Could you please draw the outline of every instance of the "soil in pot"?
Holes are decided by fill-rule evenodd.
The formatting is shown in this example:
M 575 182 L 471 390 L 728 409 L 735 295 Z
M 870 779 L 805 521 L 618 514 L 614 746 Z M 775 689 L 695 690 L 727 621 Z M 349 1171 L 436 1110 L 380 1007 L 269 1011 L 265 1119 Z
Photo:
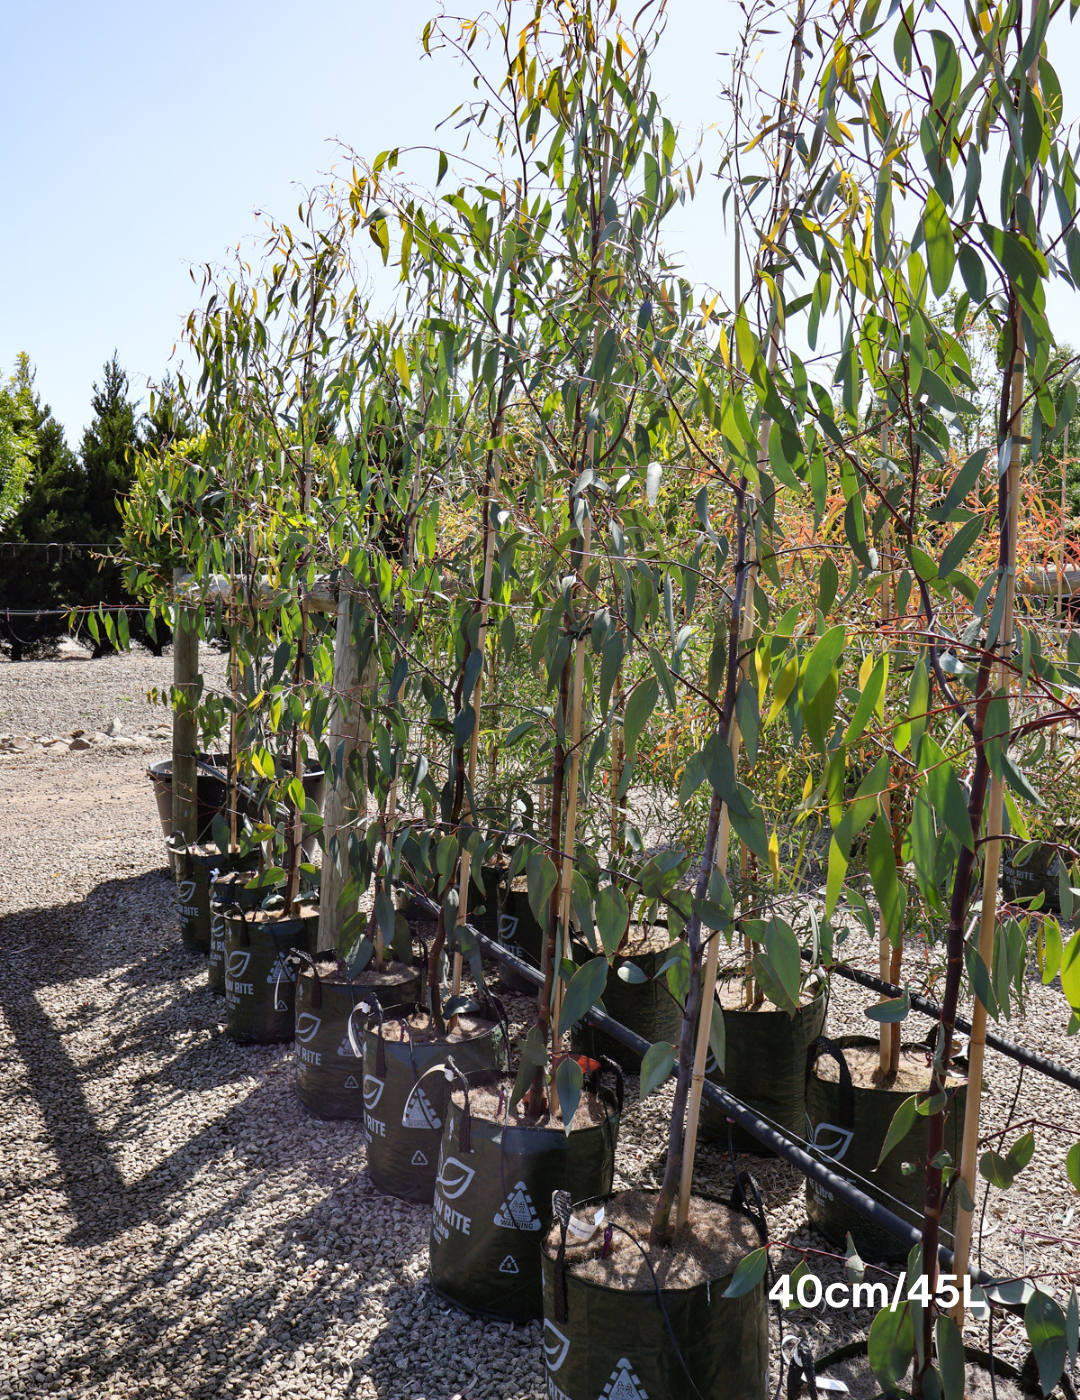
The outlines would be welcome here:
M 528 899 L 526 877 L 522 875 L 515 878 L 503 895 L 498 920 L 498 940 L 511 953 L 531 966 L 540 969 L 544 931 L 532 911 Z M 504 964 L 499 963 L 499 985 L 502 990 L 528 995 L 535 995 L 538 986 Z
M 317 936 L 318 916 L 317 905 L 301 905 L 299 916 L 288 918 L 260 909 L 225 915 L 225 945 L 226 1035 L 240 1043 L 271 1043 L 291 1041 L 294 1034 L 296 969 L 287 956 L 293 948 L 310 953 Z
M 609 970 L 601 1005 L 614 1019 L 651 1043 L 663 1042 L 678 1043 L 683 1010 L 669 992 L 666 974 L 655 976 L 671 956 L 672 947 L 666 925 L 630 928 L 626 941 Z M 572 1050 L 595 1058 L 607 1056 L 634 1073 L 640 1068 L 641 1056 L 584 1020 L 573 1028 L 571 1040 Z M 582 944 L 574 944 L 574 958 L 580 965 L 597 955 Z M 619 973 L 623 968 L 635 968 L 647 980 L 632 981 Z
M 351 981 L 333 951 L 316 955 L 314 972 L 310 964 L 302 965 L 296 985 L 295 1006 L 295 1065 L 294 1090 L 303 1107 L 320 1118 L 362 1120 L 364 1115 L 362 1058 L 355 1056 L 348 1032 L 349 1017 L 373 995 L 384 1005 L 395 1005 L 403 999 L 415 997 L 419 987 L 419 973 L 396 962 L 386 964 L 381 971 L 371 965 Z
M 925 1160 L 927 1120 L 921 1117 L 878 1169 L 877 1160 L 897 1108 L 913 1094 L 926 1091 L 931 1081 L 926 1046 L 904 1046 L 896 1075 L 880 1075 L 878 1041 L 866 1036 L 843 1036 L 834 1041 L 818 1040 L 809 1048 L 806 1096 L 806 1138 L 831 1168 L 890 1209 L 917 1223 L 921 1219 L 926 1178 L 921 1170 L 904 1176 L 903 1163 Z M 907 1257 L 905 1245 L 838 1199 L 827 1187 L 808 1179 L 806 1191 L 808 1218 L 831 1242 L 843 1247 L 849 1231 L 860 1256 L 870 1262 L 897 1262 Z M 945 1125 L 945 1149 L 959 1162 L 962 1144 L 966 1083 L 958 1073 L 948 1083 L 957 1089 Z M 956 1199 L 950 1192 L 942 1216 L 943 1243 L 951 1244 Z M 898 1211 L 897 1202 L 905 1203 L 910 1209 Z
M 431 1286 L 441 1297 L 470 1311 L 523 1324 L 542 1315 L 541 1243 L 553 1219 L 552 1194 L 566 1190 L 575 1202 L 607 1194 L 611 1188 L 621 1105 L 621 1078 L 616 1088 L 597 1083 L 591 1071 L 568 1135 L 559 1118 L 527 1119 L 521 1103 L 508 1110 L 513 1081 L 497 1081 L 475 1088 L 454 1087 L 448 1107 L 439 1152 L 429 1250 Z
M 415 1005 L 389 1008 L 383 1016 L 367 1014 L 363 1031 L 364 1072 L 363 1081 L 368 1174 L 376 1188 L 390 1195 L 428 1205 L 434 1196 L 442 1125 L 446 1115 L 450 1086 L 444 1074 L 435 1070 L 451 1057 L 456 1068 L 471 1082 L 508 1070 L 508 1032 L 496 1006 L 483 1009 L 497 1013 L 493 1019 L 480 1014 L 481 1008 L 457 1016 L 455 1029 L 440 1037 L 427 1011 Z
M 707 1077 L 784 1131 L 801 1137 L 805 1123 L 805 1055 L 810 1044 L 824 1032 L 827 1008 L 827 991 L 823 985 L 812 983 L 805 986 L 799 1011 L 793 1016 L 766 1000 L 754 1010 L 743 1007 L 743 981 L 733 980 L 719 984 L 720 999 L 724 1010 L 726 1047 L 724 1075 L 715 1069 Z M 771 1155 L 756 1138 L 729 1121 L 722 1111 L 703 1100 L 700 1119 L 702 1136 L 727 1146 L 729 1125 L 735 1151 Z
M 599 1206 L 589 1206 L 573 1214 L 565 1238 L 559 1221 L 549 1231 L 543 1247 L 544 1324 L 543 1347 L 550 1396 L 557 1400 L 640 1400 L 649 1396 L 670 1400 L 697 1400 L 686 1371 L 700 1396 L 765 1400 L 768 1378 L 768 1308 L 765 1279 L 742 1298 L 722 1297 L 740 1260 L 761 1245 L 757 1230 L 745 1214 L 727 1205 L 692 1196 L 689 1220 L 673 1246 L 649 1250 L 648 1242 L 655 1195 L 626 1191 Z
M 258 851 L 244 856 L 237 854 L 222 854 L 215 845 L 200 845 L 178 853 L 180 864 L 180 876 L 177 882 L 177 890 L 182 942 L 186 951 L 207 955 L 211 952 L 211 886 L 218 871 L 252 871 L 258 862 Z

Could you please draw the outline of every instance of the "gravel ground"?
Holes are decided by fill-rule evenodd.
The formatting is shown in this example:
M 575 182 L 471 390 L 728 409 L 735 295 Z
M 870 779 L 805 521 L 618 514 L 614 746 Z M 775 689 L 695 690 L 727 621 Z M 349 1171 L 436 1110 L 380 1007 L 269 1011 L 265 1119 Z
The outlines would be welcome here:
M 441 1305 L 425 1285 L 429 1210 L 386 1199 L 370 1188 L 358 1126 L 308 1119 L 290 1091 L 292 1047 L 238 1047 L 223 1037 L 223 1005 L 206 991 L 204 964 L 183 953 L 143 753 L 95 746 L 85 752 L 0 753 L 0 848 L 7 877 L 0 898 L 0 1372 L 0 1395 L 276 1397 L 312 1395 L 414 1400 L 535 1398 L 545 1394 L 538 1329 L 480 1321 Z M 150 732 L 161 713 L 146 704 L 146 689 L 169 685 L 171 659 L 136 656 L 0 665 L 0 730 L 39 734 L 104 727 L 119 714 L 129 732 Z M 1040 1129 L 1037 1159 L 1009 1192 L 991 1194 L 983 1266 L 1007 1274 L 1078 1269 L 1080 1245 L 1062 1162 L 1073 1137 Z M 777 1266 L 792 1269 L 804 1248 L 824 1282 L 843 1277 L 842 1265 L 805 1221 L 802 1179 L 784 1163 L 745 1158 L 762 1189 Z M 632 1076 L 617 1163 L 618 1185 L 657 1182 L 671 1085 L 640 1106 Z M 1078 1040 L 1065 1038 L 1061 990 L 1032 984 L 1028 1011 L 1003 1032 L 1080 1069 Z M 783 1329 L 809 1337 L 818 1353 L 865 1332 L 871 1314 L 820 1310 L 787 1313 Z M 1080 1131 L 1074 1094 L 1028 1071 L 1013 1121 L 1035 1117 Z M 1004 1126 L 1017 1082 L 1016 1065 L 991 1055 L 985 1131 Z M 865 1029 L 866 993 L 834 981 L 829 1031 Z M 733 1178 L 724 1153 L 705 1145 L 699 1153 L 699 1186 L 728 1196 Z M 997 1353 L 1018 1360 L 1025 1350 L 1022 1325 L 1009 1319 L 995 1330 Z M 868 967 L 874 951 L 854 934 L 852 944 Z M 522 1023 L 528 1003 L 513 998 L 514 1020 Z

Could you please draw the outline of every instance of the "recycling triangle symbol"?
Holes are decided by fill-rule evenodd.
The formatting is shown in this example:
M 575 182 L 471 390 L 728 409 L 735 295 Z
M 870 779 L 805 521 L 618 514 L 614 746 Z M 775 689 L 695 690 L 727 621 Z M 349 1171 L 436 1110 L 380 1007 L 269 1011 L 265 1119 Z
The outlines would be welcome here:
M 600 1400 L 648 1400 L 647 1394 L 626 1358 L 621 1358 L 602 1392 Z
M 499 1267 L 499 1272 L 516 1275 L 520 1272 L 519 1267 L 513 1256 L 508 1254 Z
M 291 982 L 295 981 L 295 975 L 285 958 L 284 954 L 279 954 L 274 964 L 268 973 L 266 980 L 267 984 L 276 983 L 280 975 L 281 980 Z
M 403 1127 L 415 1129 L 442 1129 L 441 1121 L 430 1102 L 422 1087 L 417 1087 L 411 1096 L 402 1119 Z
M 494 1224 L 502 1227 L 530 1231 L 538 1231 L 542 1227 L 524 1182 L 519 1181 L 495 1214 Z
M 411 1164 L 419 1166 L 425 1166 L 429 1165 L 428 1160 L 421 1150 L 417 1150 L 414 1154 L 411 1160 Z
M 347 1034 L 343 1039 L 336 1052 L 338 1056 L 352 1058 L 356 1058 Z
M 356 1089 L 360 1087 L 354 1075 L 350 1075 L 344 1083 L 344 1088 L 349 1089 Z

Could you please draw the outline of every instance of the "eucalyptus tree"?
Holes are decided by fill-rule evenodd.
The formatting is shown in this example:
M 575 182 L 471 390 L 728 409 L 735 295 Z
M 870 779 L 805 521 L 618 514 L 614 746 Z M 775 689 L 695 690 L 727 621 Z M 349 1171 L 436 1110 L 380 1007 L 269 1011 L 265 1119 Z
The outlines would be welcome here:
M 362 510 L 351 475 L 354 461 L 348 431 L 355 382 L 357 301 L 349 283 L 339 221 L 323 226 L 319 201 L 313 196 L 301 211 L 297 234 L 285 223 L 271 230 L 264 266 L 254 278 L 244 263 L 230 280 L 207 269 L 203 305 L 188 318 L 187 337 L 200 368 L 196 382 L 179 384 L 198 426 L 197 436 L 142 455 L 135 486 L 124 508 L 124 530 L 132 583 L 150 599 L 151 613 L 171 611 L 175 602 L 172 569 L 184 570 L 183 600 L 194 608 L 201 635 L 227 637 L 230 649 L 229 693 L 200 695 L 197 706 L 204 732 L 211 737 L 226 724 L 243 732 L 245 775 L 259 787 L 266 822 L 257 823 L 248 840 L 268 841 L 278 850 L 261 877 L 269 885 L 281 883 L 287 910 L 298 898 L 304 826 L 319 823 L 301 788 L 308 745 L 322 733 L 333 660 L 312 598 L 318 575 L 334 568 Z M 275 829 L 279 802 L 287 813 L 283 831 Z
M 966 1270 L 987 1006 L 997 1015 L 1022 993 L 1025 956 L 1021 926 L 998 918 L 996 894 L 1005 805 L 1013 818 L 1013 841 L 1024 830 L 1022 807 L 1038 800 L 1019 762 L 1024 734 L 1071 717 L 1070 668 L 1042 653 L 1036 629 L 1018 625 L 1015 597 L 1024 410 L 1032 406 L 1031 457 L 1066 423 L 1055 402 L 1050 286 L 1080 276 L 1074 155 L 1047 38 L 1067 17 L 1054 3 L 951 8 L 913 5 L 895 17 L 870 0 L 836 42 L 818 96 L 819 124 L 856 171 L 850 218 L 838 237 L 810 206 L 795 229 L 809 265 L 816 263 L 808 326 L 812 344 L 830 307 L 837 318 L 835 389 L 839 399 L 817 395 L 817 424 L 842 474 L 846 544 L 868 580 L 892 540 L 897 553 L 898 631 L 916 658 L 908 710 L 881 735 L 880 757 L 851 805 L 838 804 L 829 861 L 828 904 L 836 905 L 856 831 L 873 818 L 867 852 L 882 911 L 900 900 L 892 835 L 879 800 L 890 784 L 890 759 L 908 770 L 914 796 L 904 840 L 925 905 L 941 922 L 945 970 L 941 1019 L 929 1092 L 906 1103 L 898 1119 L 927 1118 L 926 1197 L 919 1275 L 924 1284 L 898 1312 L 879 1315 L 871 1334 L 871 1355 L 883 1383 L 896 1385 L 914 1353 L 916 1394 L 962 1394 L 963 1366 L 954 1323 L 935 1302 L 942 1198 L 955 1190 L 961 1210 L 957 1267 Z M 975 381 L 959 335 L 970 316 L 988 325 L 997 344 L 1000 398 L 994 441 L 967 457 L 937 508 L 926 514 L 922 487 L 928 472 L 947 463 Z M 965 985 L 976 996 L 964 1162 L 952 1162 L 942 1148 L 957 1005 Z M 1064 1314 L 1053 1298 L 1035 1291 L 1026 1318 L 1046 1387 L 1064 1356 L 1047 1337 L 1064 1336 Z M 867 679 L 855 712 L 833 750 L 838 756 L 870 718 L 885 681 L 881 661 Z M 962 286 L 950 327 L 933 314 L 931 296 L 944 297 L 957 282 Z M 976 938 L 965 933 L 980 878 L 983 893 Z M 1080 987 L 1067 975 L 1062 985 L 1076 1023 Z M 935 712 L 951 720 L 950 739 L 933 736 Z M 994 490 L 991 510 L 976 493 L 984 482 Z M 1013 710 L 1019 693 L 1028 712 L 1020 724 Z M 952 885 L 947 909 L 937 891 L 945 880 Z M 1073 941 L 1062 960 L 1068 969 L 1079 953 Z

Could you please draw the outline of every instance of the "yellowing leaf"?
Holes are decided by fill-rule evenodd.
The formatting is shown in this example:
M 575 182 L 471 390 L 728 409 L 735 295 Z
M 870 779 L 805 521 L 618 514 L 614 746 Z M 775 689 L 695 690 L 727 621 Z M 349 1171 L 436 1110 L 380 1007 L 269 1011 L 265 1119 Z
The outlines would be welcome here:
M 407 393 L 410 389 L 410 375 L 408 362 L 403 349 L 400 345 L 395 347 L 394 356 L 394 366 Z

